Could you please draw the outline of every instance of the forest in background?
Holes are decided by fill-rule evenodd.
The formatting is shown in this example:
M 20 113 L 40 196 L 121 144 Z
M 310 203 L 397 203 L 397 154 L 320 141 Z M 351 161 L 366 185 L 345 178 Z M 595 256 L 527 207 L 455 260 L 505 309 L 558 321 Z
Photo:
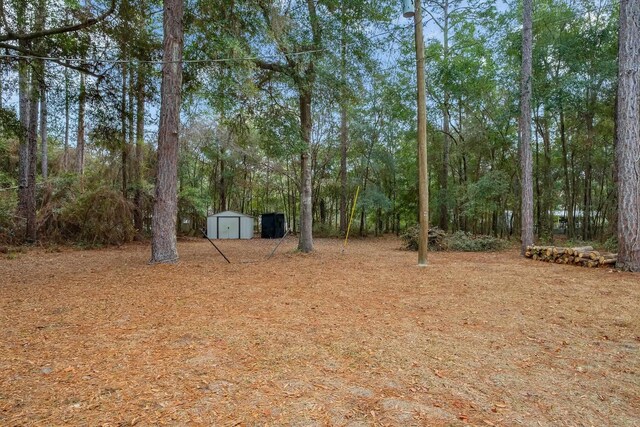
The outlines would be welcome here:
M 348 208 L 359 185 L 360 193 L 353 230 L 362 235 L 396 233 L 417 222 L 417 191 L 414 26 L 402 17 L 398 2 L 340 1 L 272 2 L 260 0 L 221 2 L 186 1 L 181 121 L 178 173 L 178 222 L 181 233 L 198 234 L 208 213 L 229 209 L 254 215 L 274 211 L 284 212 L 293 231 L 299 229 L 301 178 L 308 166 L 314 233 L 320 236 L 344 234 Z M 0 239 L 13 243 L 33 240 L 120 243 L 149 235 L 153 208 L 162 49 L 162 4 L 145 0 L 124 0 L 113 3 L 4 0 L 0 25 L 1 124 L 0 135 Z M 445 230 L 517 238 L 520 228 L 520 174 L 518 155 L 519 86 L 522 31 L 520 2 L 446 1 L 423 4 L 428 101 L 428 143 L 431 223 Z M 560 231 L 572 239 L 605 241 L 615 236 L 616 214 L 614 155 L 619 7 L 614 1 L 543 1 L 535 3 L 533 22 L 532 137 L 535 234 L 544 241 Z M 61 28 L 84 22 L 77 30 L 18 40 L 9 37 L 14 29 L 35 34 L 46 28 Z M 28 209 L 22 158 L 31 161 L 35 209 Z M 28 139 L 37 140 L 37 150 L 24 139 L 21 127 L 28 127 Z M 299 155 L 308 142 L 308 159 Z

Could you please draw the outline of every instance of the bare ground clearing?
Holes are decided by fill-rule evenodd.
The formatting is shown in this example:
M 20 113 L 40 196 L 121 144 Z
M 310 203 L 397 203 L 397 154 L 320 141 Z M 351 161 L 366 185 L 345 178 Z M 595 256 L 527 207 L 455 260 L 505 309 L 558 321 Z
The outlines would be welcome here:
M 180 264 L 147 266 L 150 250 L 146 245 L 130 245 L 117 249 L 49 253 L 38 249 L 0 263 L 0 425 L 231 425 L 362 426 L 371 425 L 640 426 L 640 275 L 523 260 L 515 253 L 431 253 L 429 268 L 416 268 L 416 253 L 401 251 L 398 239 L 354 240 L 344 255 L 337 240 L 316 240 L 317 250 L 313 255 L 294 254 L 295 240 L 289 238 L 269 262 L 226 264 L 205 239 L 179 243 Z M 268 254 L 274 242 L 256 240 L 220 242 L 231 261 L 260 259 Z

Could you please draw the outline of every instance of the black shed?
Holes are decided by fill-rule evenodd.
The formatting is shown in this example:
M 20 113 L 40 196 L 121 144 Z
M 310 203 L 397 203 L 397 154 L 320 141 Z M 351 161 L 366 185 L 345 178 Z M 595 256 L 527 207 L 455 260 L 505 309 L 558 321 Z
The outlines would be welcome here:
M 266 213 L 261 215 L 261 238 L 280 238 L 284 236 L 285 232 L 285 217 L 283 213 Z

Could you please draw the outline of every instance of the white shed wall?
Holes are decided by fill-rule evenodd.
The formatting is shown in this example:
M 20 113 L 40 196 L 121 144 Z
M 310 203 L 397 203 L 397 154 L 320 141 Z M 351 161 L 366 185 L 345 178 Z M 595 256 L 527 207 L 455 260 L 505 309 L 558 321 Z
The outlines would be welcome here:
M 254 232 L 254 219 L 250 217 L 243 216 L 242 218 L 241 216 L 241 230 L 240 228 L 241 239 L 249 239 L 253 238 Z
M 217 218 L 217 231 L 219 239 L 236 239 L 240 237 L 240 229 L 241 217 L 238 216 L 232 217 L 221 216 Z
M 231 211 L 226 211 L 207 217 L 207 237 L 211 239 L 237 239 L 238 237 L 242 239 L 249 239 L 253 238 L 254 230 L 254 220 L 252 217 Z
M 217 239 L 217 217 L 213 216 L 209 216 L 207 219 L 207 237 L 210 239 Z

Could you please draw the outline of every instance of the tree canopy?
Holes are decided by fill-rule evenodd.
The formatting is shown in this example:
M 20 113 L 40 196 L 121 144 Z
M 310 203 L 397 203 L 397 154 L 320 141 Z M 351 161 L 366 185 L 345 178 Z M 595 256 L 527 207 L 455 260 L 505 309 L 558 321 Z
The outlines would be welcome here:
M 400 3 L 356 0 L 230 1 L 191 0 L 184 3 L 184 50 L 177 175 L 177 221 L 179 233 L 198 234 L 208 213 L 230 209 L 252 214 L 283 211 L 291 228 L 300 233 L 300 250 L 312 250 L 312 235 L 344 234 L 345 213 L 358 186 L 361 191 L 354 228 L 361 235 L 399 232 L 417 221 L 418 171 L 416 162 L 415 49 L 411 22 L 401 17 Z M 20 242 L 29 223 L 31 238 L 87 240 L 87 225 L 68 220 L 67 212 L 78 210 L 88 199 L 84 194 L 116 189 L 127 215 L 112 221 L 134 221 L 122 239 L 142 238 L 151 231 L 159 123 L 163 25 L 161 3 L 149 0 L 78 2 L 4 0 L 0 12 L 1 84 L 0 101 L 0 230 L 1 238 Z M 518 130 L 522 49 L 522 2 L 444 0 L 423 2 L 427 91 L 430 215 L 432 222 L 447 230 L 519 238 L 521 226 L 521 173 L 518 160 Z M 537 240 L 551 240 L 559 234 L 582 240 L 616 240 L 615 130 L 619 6 L 614 2 L 545 0 L 534 4 L 532 23 L 531 119 L 520 124 L 531 131 L 533 228 Z M 33 174 L 33 204 L 22 207 L 20 188 L 29 188 L 28 172 Z M 44 150 L 30 151 L 45 128 Z M 46 111 L 45 127 L 33 122 Z

